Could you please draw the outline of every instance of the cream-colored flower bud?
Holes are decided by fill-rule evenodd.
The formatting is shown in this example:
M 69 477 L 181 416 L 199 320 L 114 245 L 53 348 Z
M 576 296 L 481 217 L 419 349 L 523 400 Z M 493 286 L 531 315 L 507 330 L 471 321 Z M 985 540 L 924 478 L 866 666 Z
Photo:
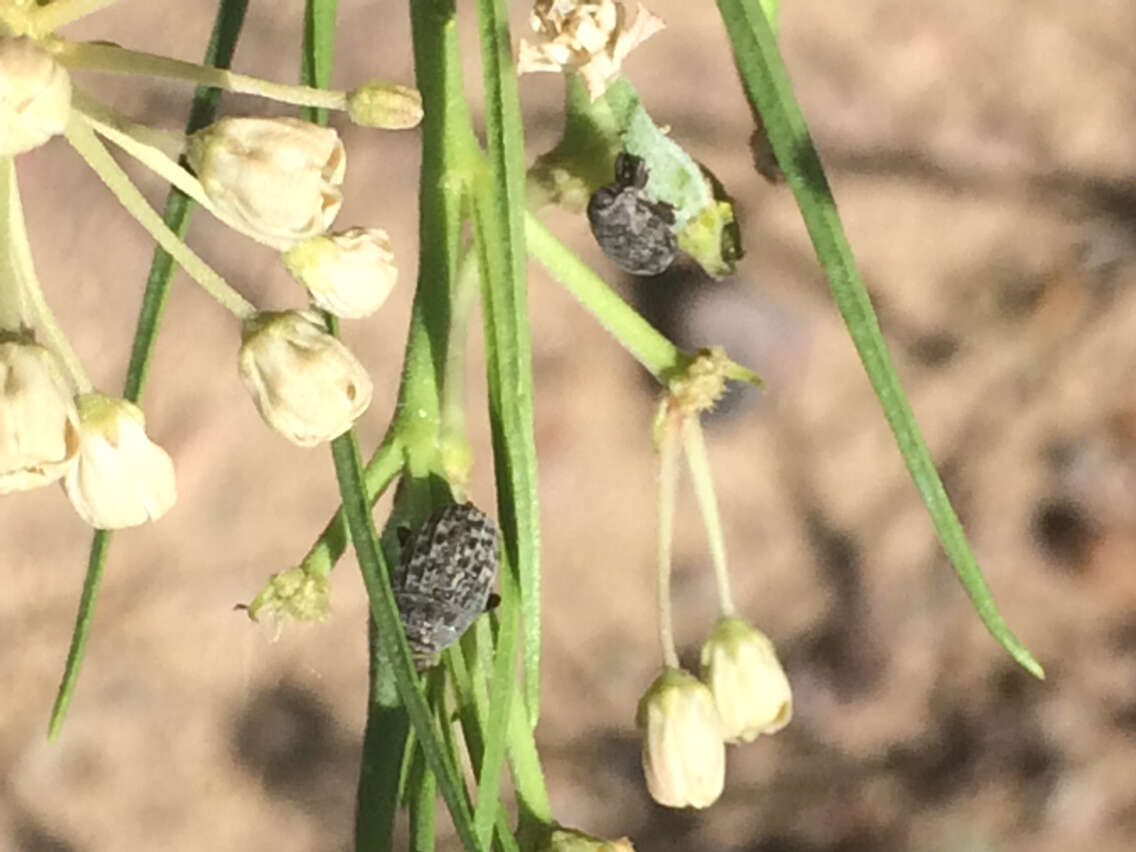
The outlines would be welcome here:
M 0 156 L 12 156 L 35 148 L 64 131 L 70 114 L 71 100 L 71 85 L 68 73 L 51 55 L 26 36 L 16 38 L 4 36 L 0 38 Z
M 74 464 L 79 448 L 79 417 L 74 401 L 74 393 L 56 356 L 48 350 L 32 342 L 6 340 L 0 343 L 0 494 L 40 487 L 59 479 Z
M 634 21 L 629 23 L 624 3 L 619 0 L 536 0 L 530 19 L 531 27 L 540 39 L 534 44 L 521 40 L 518 54 L 518 72 L 575 70 L 579 73 L 592 99 L 600 97 L 620 74 L 622 63 L 631 50 L 665 27 L 663 21 L 639 3 Z
M 649 793 L 658 803 L 670 807 L 706 808 L 718 799 L 724 787 L 725 767 L 725 748 L 719 716 L 710 689 L 692 675 L 679 669 L 667 667 L 658 677 L 640 700 L 636 720 L 642 734 L 642 759 Z
M 321 315 L 315 311 L 261 312 L 245 323 L 239 357 L 240 374 L 262 416 L 270 426 L 299 446 L 312 446 L 332 439 L 347 431 L 368 406 L 372 396 L 372 383 L 364 367 L 341 342 L 329 333 Z
M 574 829 L 556 828 L 550 834 L 547 843 L 539 847 L 541 852 L 634 852 L 634 848 L 629 839 L 625 837 L 614 841 L 604 840 Z
M 176 488 L 173 462 L 168 454 L 148 437 L 145 430 L 145 418 L 141 409 L 127 400 L 94 392 L 81 395 L 78 401 L 80 445 L 76 464 L 67 471 L 63 481 L 64 488 L 74 508 L 83 520 L 98 529 L 118 529 L 136 526 L 164 515 L 176 502 Z
M 268 243 L 285 250 L 328 229 L 342 205 L 341 189 L 347 161 L 344 148 L 336 130 L 293 118 L 249 118 L 233 117 L 222 119 L 190 136 L 186 157 L 212 203 L 240 227 Z
M 382 229 L 353 228 L 343 232 L 313 237 L 283 254 L 283 261 L 291 274 L 309 290 L 313 302 L 321 308 L 340 317 L 356 319 L 371 315 L 383 304 L 396 283 L 397 271 L 388 234 Z
M 789 682 L 778 659 L 772 642 L 762 633 L 737 617 L 723 617 L 716 624 L 701 651 L 701 676 L 712 692 L 723 726 L 724 736 L 728 742 L 750 742 L 760 734 L 772 734 L 786 726 L 792 718 L 792 700 Z

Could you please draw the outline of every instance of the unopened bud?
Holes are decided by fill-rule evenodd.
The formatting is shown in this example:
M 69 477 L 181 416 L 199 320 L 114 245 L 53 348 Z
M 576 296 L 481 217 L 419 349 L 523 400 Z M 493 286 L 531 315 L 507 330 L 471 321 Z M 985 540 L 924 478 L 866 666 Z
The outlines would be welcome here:
M 388 234 L 382 229 L 353 228 L 343 232 L 313 237 L 285 253 L 282 259 L 291 274 L 307 287 L 314 303 L 324 310 L 343 318 L 361 318 L 371 315 L 383 304 L 396 283 L 397 271 Z
M 701 676 L 712 692 L 723 726 L 724 735 L 728 742 L 750 742 L 760 734 L 772 734 L 786 726 L 792 717 L 792 700 L 789 682 L 778 659 L 772 642 L 762 633 L 737 617 L 723 617 L 716 624 L 701 651 Z
M 417 126 L 423 118 L 422 96 L 417 89 L 383 81 L 370 81 L 347 94 L 347 113 L 354 123 L 369 127 L 388 129 L 409 129 Z
M 53 136 L 63 133 L 70 115 L 71 87 L 68 73 L 51 55 L 26 36 L 17 38 L 0 36 L 0 156 L 13 156 L 40 146 Z
M 364 367 L 341 342 L 329 333 L 321 315 L 315 311 L 261 312 L 245 323 L 239 355 L 239 372 L 261 415 L 270 426 L 299 446 L 312 446 L 332 439 L 347 431 L 368 406 L 372 396 L 372 383 Z
M 691 674 L 669 666 L 658 677 L 640 700 L 636 720 L 642 734 L 642 759 L 649 794 L 661 805 L 677 808 L 685 807 L 704 808 L 714 803 L 723 792 L 725 773 L 725 750 L 720 719 L 710 689 Z
M 347 157 L 336 130 L 294 118 L 251 118 L 233 117 L 220 120 L 190 136 L 186 157 L 209 198 L 219 211 L 252 236 L 285 250 L 328 229 L 342 205 L 341 189 Z
M 176 502 L 175 468 L 170 456 L 146 435 L 145 418 L 140 408 L 127 400 L 90 392 L 79 397 L 80 441 L 77 463 L 67 471 L 63 484 L 70 501 L 82 519 L 97 529 L 117 529 L 136 526 L 164 515 Z
M 36 488 L 59 479 L 74 462 L 79 448 L 79 417 L 74 401 L 74 392 L 64 375 L 57 357 L 49 350 L 32 342 L 7 340 L 0 343 L 0 494 Z

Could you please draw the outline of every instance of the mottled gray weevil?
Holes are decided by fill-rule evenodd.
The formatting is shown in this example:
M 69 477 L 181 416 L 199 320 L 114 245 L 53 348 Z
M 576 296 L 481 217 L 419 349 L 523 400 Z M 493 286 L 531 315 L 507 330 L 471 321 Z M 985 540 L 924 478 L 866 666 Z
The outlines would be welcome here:
M 664 202 L 648 200 L 643 191 L 649 175 L 642 158 L 621 151 L 615 162 L 615 183 L 595 190 L 587 205 L 587 216 L 596 241 L 607 256 L 625 270 L 637 275 L 657 275 L 666 270 L 675 259 L 677 248 L 673 227 L 675 219 L 673 206 Z
M 486 611 L 499 560 L 498 533 L 492 521 L 470 503 L 448 505 L 436 511 L 413 530 L 399 532 L 403 538 L 400 561 L 392 576 L 392 585 L 411 651 L 421 662 L 456 642 L 481 612 Z

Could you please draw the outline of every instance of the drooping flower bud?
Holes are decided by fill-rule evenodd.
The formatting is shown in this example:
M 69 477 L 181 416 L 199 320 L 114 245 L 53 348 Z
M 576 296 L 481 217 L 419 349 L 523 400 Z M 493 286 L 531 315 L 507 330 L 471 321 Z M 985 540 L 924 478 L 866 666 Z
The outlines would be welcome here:
M 692 675 L 679 669 L 668 667 L 656 679 L 641 699 L 638 707 L 637 722 L 642 734 L 642 759 L 648 790 L 655 801 L 665 806 L 704 808 L 714 803 L 723 791 L 725 772 L 725 748 L 719 716 L 710 689 Z
M 550 834 L 547 843 L 539 847 L 541 852 L 634 852 L 634 848 L 629 839 L 625 837 L 614 841 L 604 840 L 574 829 L 556 828 Z
M 56 356 L 44 347 L 28 341 L 3 340 L 0 344 L 0 494 L 40 487 L 59 479 L 75 461 L 79 446 L 79 420 L 72 389 Z
M 329 229 L 342 204 L 341 186 L 345 174 L 346 154 L 336 130 L 293 118 L 267 118 L 231 117 L 220 120 L 189 137 L 187 158 L 213 205 L 253 236 L 284 250 Z
M 36 148 L 65 129 L 70 114 L 71 85 L 68 73 L 50 54 L 29 38 L 1 36 L 0 41 L 0 156 L 12 156 Z
M 665 27 L 664 22 L 639 3 L 634 22 L 629 22 L 624 3 L 619 0 L 536 0 L 530 19 L 531 28 L 541 39 L 534 45 L 522 39 L 519 47 L 518 72 L 575 70 L 579 73 L 592 99 L 601 96 L 620 73 L 622 63 L 631 50 Z
M 168 454 L 148 437 L 145 430 L 145 418 L 141 409 L 127 400 L 93 392 L 82 395 L 78 400 L 80 445 L 77 461 L 66 473 L 63 483 L 67 495 L 80 517 L 96 529 L 118 529 L 136 526 L 164 515 L 176 502 L 176 488 L 173 462 Z
M 364 367 L 341 342 L 329 333 L 321 315 L 310 311 L 261 312 L 245 322 L 239 356 L 239 372 L 261 415 L 272 428 L 299 446 L 312 446 L 332 439 L 347 431 L 368 406 L 372 396 L 372 383 Z
M 716 624 L 701 651 L 701 678 L 710 688 L 722 722 L 724 735 L 728 742 L 750 742 L 760 734 L 772 734 L 786 726 L 792 718 L 792 700 L 789 682 L 778 659 L 772 642 L 762 633 L 737 617 L 723 617 Z
M 371 315 L 383 304 L 396 283 L 397 271 L 388 234 L 382 229 L 353 228 L 343 232 L 313 237 L 285 253 L 282 259 L 291 274 L 307 287 L 314 303 L 323 309 L 342 318 L 361 318 Z

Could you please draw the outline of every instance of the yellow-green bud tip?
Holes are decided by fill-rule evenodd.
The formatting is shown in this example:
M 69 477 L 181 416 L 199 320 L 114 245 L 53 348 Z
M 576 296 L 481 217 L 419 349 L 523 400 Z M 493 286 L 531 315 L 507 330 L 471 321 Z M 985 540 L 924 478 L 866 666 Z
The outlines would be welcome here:
M 418 90 L 398 84 L 380 81 L 370 81 L 347 94 L 347 109 L 349 116 L 354 123 L 364 126 L 387 129 L 409 129 L 417 126 L 423 118 L 422 98 Z
M 325 619 L 329 611 L 330 584 L 326 576 L 309 574 L 300 566 L 273 575 L 263 589 L 248 607 L 249 618 L 256 621 L 262 611 L 266 610 L 282 620 L 307 621 L 319 621 Z

